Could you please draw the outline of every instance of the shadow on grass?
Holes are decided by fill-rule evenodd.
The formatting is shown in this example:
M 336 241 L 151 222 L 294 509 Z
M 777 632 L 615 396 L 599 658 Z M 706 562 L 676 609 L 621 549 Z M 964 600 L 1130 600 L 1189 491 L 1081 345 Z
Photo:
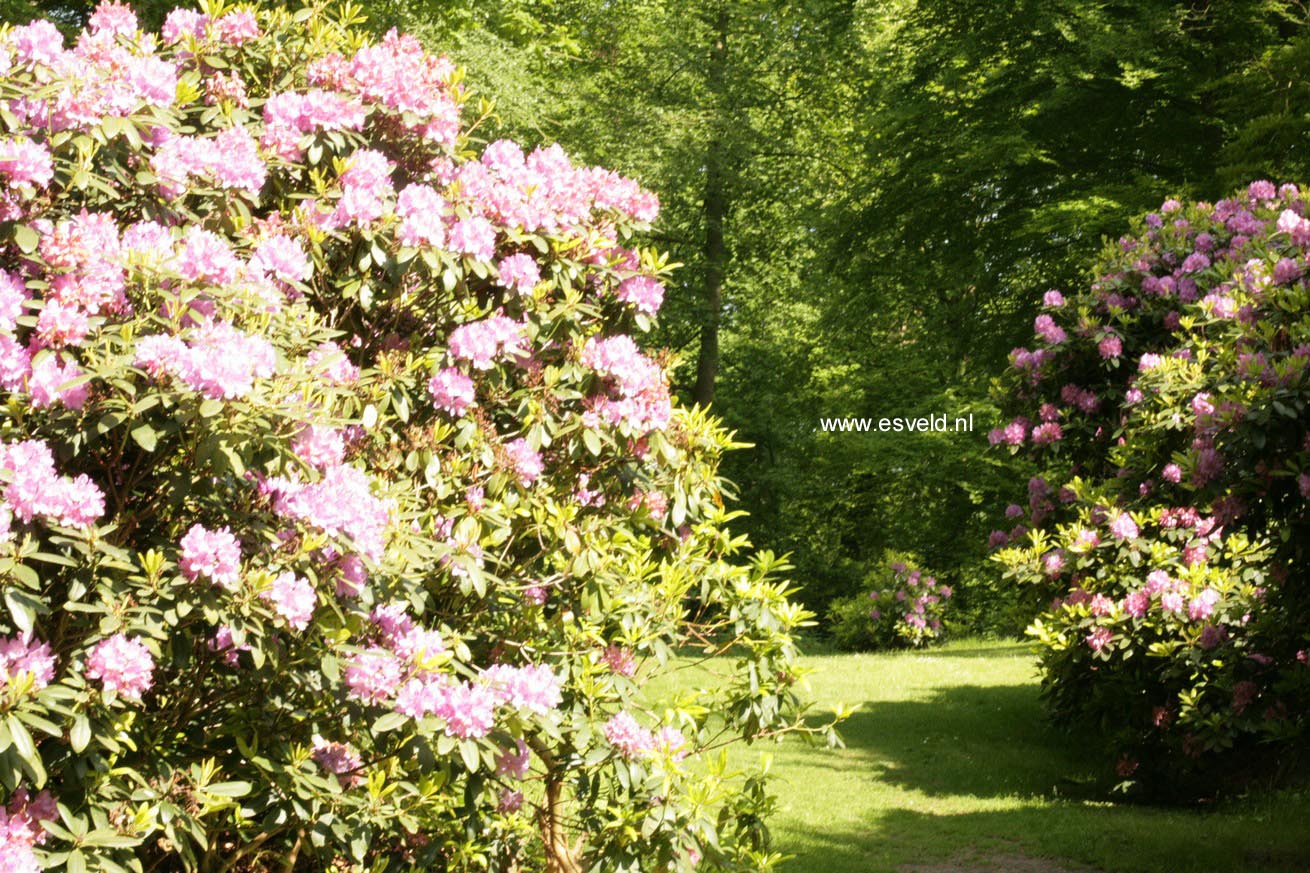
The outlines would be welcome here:
M 923 655 L 945 658 L 994 658 L 1017 657 L 1031 658 L 1033 654 L 1032 643 L 1012 641 L 983 648 L 958 648 L 929 649 L 922 651 Z
M 829 756 L 808 756 L 802 766 L 810 775 L 833 768 L 857 775 L 872 799 L 892 786 L 891 796 L 870 805 L 868 816 L 822 818 L 779 848 L 798 856 L 784 868 L 789 873 L 891 873 L 906 864 L 925 863 L 933 870 L 1005 870 L 1015 857 L 1026 860 L 1022 869 L 1054 873 L 1084 873 L 1089 870 L 1177 873 L 1222 873 L 1248 870 L 1269 873 L 1310 873 L 1310 794 L 1291 794 L 1202 812 L 1106 802 L 1105 785 L 1094 778 L 1102 765 L 1090 736 L 1073 736 L 1053 730 L 1044 720 L 1035 684 L 986 686 L 958 685 L 937 688 L 927 699 L 868 703 L 841 727 L 848 750 Z M 833 798 L 834 804 L 861 802 L 861 797 Z
M 1001 811 L 936 814 L 896 808 L 870 818 L 858 832 L 840 829 L 816 829 L 807 834 L 806 845 L 783 868 L 786 873 L 897 873 L 907 865 L 925 864 L 930 870 L 999 873 L 1021 868 L 1013 859 L 1041 859 L 1041 863 L 1021 865 L 1023 870 L 1051 873 L 1306 873 L 1310 870 L 1310 832 L 1304 819 L 1310 805 L 1301 804 L 1299 816 L 1291 811 L 1276 818 L 1241 813 L 1172 813 L 1135 807 L 1037 806 Z
M 868 703 L 849 718 L 840 728 L 848 747 L 873 757 L 873 778 L 930 795 L 969 795 L 977 797 L 1060 797 L 1090 782 L 1096 763 L 1080 752 L 1090 739 L 1056 731 L 1044 720 L 1035 684 L 997 686 L 960 685 L 937 689 L 928 700 Z M 1084 786 L 1077 793 L 1081 796 L 1088 792 Z

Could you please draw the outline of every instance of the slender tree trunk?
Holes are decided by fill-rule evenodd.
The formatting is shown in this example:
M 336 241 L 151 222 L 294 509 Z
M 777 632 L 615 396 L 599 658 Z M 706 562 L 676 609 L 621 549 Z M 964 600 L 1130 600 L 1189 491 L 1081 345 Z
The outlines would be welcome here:
M 705 233 L 703 252 L 705 264 L 703 293 L 704 317 L 701 328 L 696 380 L 692 400 L 707 407 L 714 399 L 715 385 L 720 363 L 719 332 L 723 298 L 723 286 L 728 255 L 724 235 L 724 222 L 729 203 L 725 174 L 727 158 L 724 141 L 727 109 L 723 96 L 727 57 L 728 15 L 725 7 L 721 7 L 717 17 L 710 56 L 709 87 L 716 116 L 713 120 L 714 131 L 707 145 L 704 203 Z
M 541 760 L 546 770 L 544 801 L 538 814 L 538 819 L 545 855 L 547 873 L 581 873 L 580 853 L 581 845 L 570 845 L 564 821 L 566 812 L 563 791 L 562 775 L 557 769 L 555 759 L 549 747 L 537 738 L 529 736 L 526 741 Z

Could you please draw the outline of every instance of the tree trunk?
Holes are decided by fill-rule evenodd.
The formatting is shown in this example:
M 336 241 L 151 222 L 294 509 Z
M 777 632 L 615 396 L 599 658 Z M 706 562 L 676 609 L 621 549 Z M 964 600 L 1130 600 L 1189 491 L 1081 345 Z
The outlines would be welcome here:
M 715 384 L 720 364 L 719 333 L 727 258 L 727 250 L 724 237 L 724 222 L 728 207 L 728 196 L 725 174 L 726 155 L 724 141 L 727 108 L 723 96 L 727 57 L 728 16 L 725 8 L 721 8 L 717 17 L 710 59 L 709 77 L 714 129 L 707 146 L 704 202 L 705 232 L 703 255 L 705 262 L 703 294 L 704 313 L 700 335 L 700 345 L 693 399 L 698 405 L 707 406 L 714 400 Z

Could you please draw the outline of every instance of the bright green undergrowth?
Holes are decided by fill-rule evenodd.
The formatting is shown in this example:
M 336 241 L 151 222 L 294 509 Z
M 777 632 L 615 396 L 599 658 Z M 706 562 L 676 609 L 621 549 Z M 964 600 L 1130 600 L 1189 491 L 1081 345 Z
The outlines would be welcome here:
M 1087 739 L 1054 731 L 1042 719 L 1034 661 L 1025 645 L 963 639 L 927 652 L 807 655 L 812 695 L 822 711 L 841 703 L 861 706 L 841 729 L 847 748 L 835 750 L 791 740 L 732 752 L 743 767 L 770 755 L 779 809 L 772 822 L 777 849 L 794 856 L 783 868 L 791 873 L 872 873 L 897 870 L 900 865 L 960 858 L 1022 854 L 1106 871 L 1293 871 L 1310 869 L 1310 790 L 1286 790 L 1226 800 L 1200 810 L 1107 802 Z M 647 691 L 653 699 L 708 685 L 715 677 L 693 666 Z

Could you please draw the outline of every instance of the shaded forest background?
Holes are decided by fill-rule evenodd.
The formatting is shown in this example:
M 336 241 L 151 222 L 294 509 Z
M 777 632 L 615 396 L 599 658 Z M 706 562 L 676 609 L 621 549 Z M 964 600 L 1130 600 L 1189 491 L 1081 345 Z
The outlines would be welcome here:
M 1074 286 L 1102 240 L 1169 196 L 1216 200 L 1253 178 L 1310 182 L 1310 4 L 1269 0 L 1109 0 L 878 0 L 496 0 L 380 0 L 359 11 L 379 31 L 398 25 L 464 64 L 477 93 L 495 101 L 495 116 L 480 132 L 532 145 L 558 142 L 576 158 L 621 170 L 659 193 L 664 207 L 656 242 L 681 263 L 654 341 L 680 354 L 677 390 L 686 402 L 708 403 L 750 447 L 726 462 L 748 515 L 738 522 L 758 546 L 791 553 L 801 598 L 817 611 L 855 590 L 888 548 L 911 553 L 956 588 L 971 629 L 1012 630 L 984 554 L 989 530 L 1008 526 L 996 509 L 1023 495 L 1025 474 L 1005 456 L 987 450 L 986 431 L 997 419 L 989 390 L 1011 347 L 1027 343 L 1042 291 Z M 902 416 L 975 414 L 973 434 L 824 434 L 818 420 L 838 416 Z M 0 0 L 0 13 L 11 23 L 43 14 L 77 27 L 95 3 Z M 135 5 L 147 26 L 157 25 L 172 4 Z

